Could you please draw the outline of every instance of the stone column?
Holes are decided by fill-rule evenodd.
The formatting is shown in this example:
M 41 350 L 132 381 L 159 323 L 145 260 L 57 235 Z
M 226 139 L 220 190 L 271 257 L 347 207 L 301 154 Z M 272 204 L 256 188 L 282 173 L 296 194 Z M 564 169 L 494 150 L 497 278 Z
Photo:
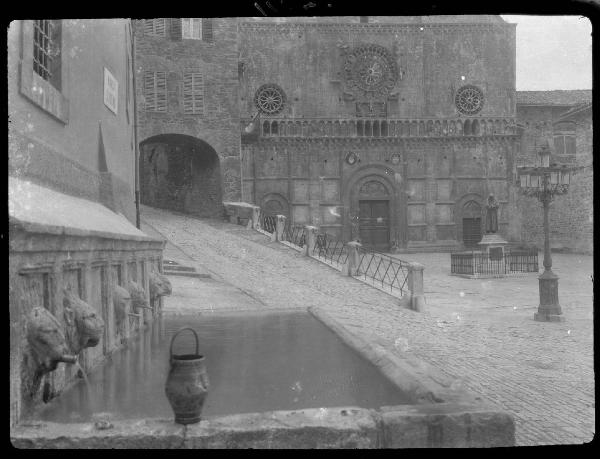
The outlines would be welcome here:
M 283 239 L 283 233 L 285 226 L 287 216 L 283 215 L 277 215 L 276 218 L 276 226 L 275 230 L 272 234 L 271 238 L 271 242 L 282 241 Z
M 359 249 L 363 245 L 360 243 L 355 241 L 351 241 L 345 244 L 348 249 L 348 257 L 345 265 L 344 265 L 342 273 L 347 276 L 352 276 L 356 275 L 359 263 Z
M 305 225 L 304 228 L 305 228 L 306 240 L 305 244 L 303 248 L 303 255 L 308 256 L 312 256 L 313 251 L 315 246 L 317 234 L 318 232 L 318 227 L 309 225 Z
M 424 267 L 421 263 L 411 262 L 408 267 L 407 285 L 408 291 L 403 297 L 400 304 L 403 306 L 419 312 L 423 311 L 425 304 L 425 300 L 423 288 L 423 275 Z

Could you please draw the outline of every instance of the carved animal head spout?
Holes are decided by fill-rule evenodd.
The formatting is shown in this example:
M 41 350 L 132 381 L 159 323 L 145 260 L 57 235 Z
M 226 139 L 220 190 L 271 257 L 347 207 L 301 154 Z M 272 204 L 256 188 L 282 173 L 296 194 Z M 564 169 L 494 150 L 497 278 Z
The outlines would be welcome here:
M 161 296 L 171 295 L 172 291 L 172 287 L 170 282 L 167 277 L 162 274 L 158 272 L 151 272 L 149 277 L 150 291 L 150 295 L 153 300 Z
M 64 310 L 64 317 L 67 325 L 66 334 L 69 345 L 73 353 L 77 354 L 83 349 L 87 347 L 93 347 L 97 345 L 102 335 L 105 325 L 103 319 L 99 316 L 94 308 L 82 300 L 74 293 L 70 290 L 65 289 L 63 302 Z
M 75 355 L 70 355 L 65 336 L 60 323 L 57 318 L 46 309 L 42 307 L 34 307 L 27 318 L 27 338 L 32 354 L 37 366 L 36 370 L 40 373 L 46 373 L 55 370 L 59 362 L 75 363 L 77 358 Z
M 113 292 L 113 303 L 115 314 L 115 318 L 117 323 L 121 323 L 125 318 L 130 311 L 131 305 L 131 296 L 128 290 L 115 284 Z
M 130 280 L 129 283 L 128 288 L 131 298 L 132 306 L 134 310 L 138 308 L 153 309 L 148 303 L 144 289 L 137 283 Z

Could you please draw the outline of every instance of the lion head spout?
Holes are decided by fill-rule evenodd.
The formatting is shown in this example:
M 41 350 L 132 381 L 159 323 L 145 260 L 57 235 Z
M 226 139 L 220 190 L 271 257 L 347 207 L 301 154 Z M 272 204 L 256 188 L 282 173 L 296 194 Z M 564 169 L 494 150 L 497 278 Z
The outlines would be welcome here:
M 97 345 L 102 335 L 105 325 L 103 319 L 99 316 L 94 308 L 82 300 L 74 293 L 70 290 L 65 289 L 63 302 L 64 310 L 64 317 L 67 325 L 66 332 L 68 344 L 73 353 L 77 354 L 86 347 L 93 347 Z

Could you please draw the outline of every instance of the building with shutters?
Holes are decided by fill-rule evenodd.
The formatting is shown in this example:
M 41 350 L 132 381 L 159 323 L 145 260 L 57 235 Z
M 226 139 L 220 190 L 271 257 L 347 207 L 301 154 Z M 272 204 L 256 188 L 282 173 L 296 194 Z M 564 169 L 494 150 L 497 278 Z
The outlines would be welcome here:
M 238 93 L 238 45 L 237 20 L 222 18 L 159 18 L 134 21 L 136 41 L 136 68 L 140 149 L 140 179 L 141 203 L 186 212 L 202 216 L 221 216 L 223 212 L 222 201 L 240 199 L 240 147 Z

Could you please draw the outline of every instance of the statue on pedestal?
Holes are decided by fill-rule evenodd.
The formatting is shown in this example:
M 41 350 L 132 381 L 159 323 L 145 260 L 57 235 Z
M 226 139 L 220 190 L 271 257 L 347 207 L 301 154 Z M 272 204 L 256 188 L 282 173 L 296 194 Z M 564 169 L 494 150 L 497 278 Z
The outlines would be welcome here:
M 496 233 L 498 230 L 498 216 L 497 216 L 499 204 L 493 195 L 490 195 L 488 198 L 486 208 L 486 234 L 491 233 Z

